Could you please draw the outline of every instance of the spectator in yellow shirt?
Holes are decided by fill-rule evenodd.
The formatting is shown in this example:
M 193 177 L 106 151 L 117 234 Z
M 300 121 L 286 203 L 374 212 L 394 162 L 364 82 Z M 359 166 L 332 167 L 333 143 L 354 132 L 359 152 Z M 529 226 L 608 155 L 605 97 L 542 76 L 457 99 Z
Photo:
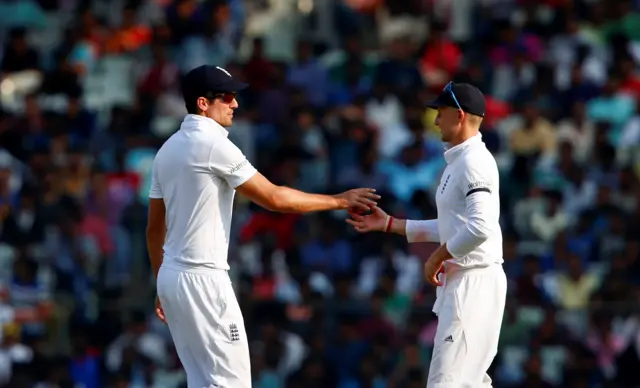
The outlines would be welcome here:
M 570 310 L 585 309 L 587 306 L 591 296 L 598 286 L 599 280 L 597 276 L 589 272 L 585 272 L 579 257 L 572 254 L 568 260 L 568 272 L 559 276 L 558 285 L 559 303 L 562 308 Z
M 516 155 L 523 156 L 531 156 L 539 154 L 543 156 L 550 156 L 556 148 L 556 133 L 551 123 L 541 116 L 538 108 L 533 105 L 527 105 L 523 110 L 524 125 L 520 128 L 515 130 L 511 133 L 510 142 L 511 149 Z

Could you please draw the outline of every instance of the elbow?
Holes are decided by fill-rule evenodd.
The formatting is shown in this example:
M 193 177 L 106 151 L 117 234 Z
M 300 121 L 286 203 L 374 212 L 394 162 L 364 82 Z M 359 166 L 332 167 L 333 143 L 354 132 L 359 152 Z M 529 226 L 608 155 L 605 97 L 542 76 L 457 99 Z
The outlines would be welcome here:
M 259 206 L 271 212 L 286 212 L 290 205 L 291 201 L 286 188 L 282 186 L 275 185 L 262 176 L 260 174 L 256 179 L 252 179 L 235 189 L 241 194 Z
M 287 213 L 285 212 L 287 212 L 285 208 L 281 205 L 278 205 L 278 203 L 274 201 L 275 202 L 268 202 L 270 203 L 264 205 L 263 207 L 267 210 L 271 212 Z
M 492 233 L 492 229 L 491 229 L 486 221 L 480 220 L 480 221 L 466 224 L 468 229 L 476 238 L 479 244 L 483 243 L 488 240 Z
M 289 212 L 289 206 L 287 206 L 286 194 L 283 189 L 279 186 L 275 186 L 271 192 L 266 196 L 265 200 L 262 204 L 262 207 L 272 212 L 278 212 L 285 213 Z
M 286 188 L 281 186 L 275 186 L 274 190 L 270 194 L 266 202 L 263 207 L 270 211 L 274 212 L 285 213 L 300 213 L 300 211 L 296 205 L 292 200 L 290 195 Z

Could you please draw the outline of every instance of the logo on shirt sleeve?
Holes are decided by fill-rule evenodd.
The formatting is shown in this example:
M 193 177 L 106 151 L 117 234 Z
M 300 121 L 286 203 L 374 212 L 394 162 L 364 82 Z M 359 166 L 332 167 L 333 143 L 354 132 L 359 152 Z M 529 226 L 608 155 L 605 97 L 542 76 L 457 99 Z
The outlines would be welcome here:
M 238 171 L 247 165 L 248 161 L 248 160 L 245 159 L 244 161 L 233 166 L 229 169 L 229 174 L 232 174 Z
M 474 181 L 476 182 L 469 183 L 468 186 L 468 191 L 466 194 L 466 196 L 479 192 L 485 192 L 490 193 L 492 192 L 490 188 L 491 187 L 489 183 L 485 181 Z

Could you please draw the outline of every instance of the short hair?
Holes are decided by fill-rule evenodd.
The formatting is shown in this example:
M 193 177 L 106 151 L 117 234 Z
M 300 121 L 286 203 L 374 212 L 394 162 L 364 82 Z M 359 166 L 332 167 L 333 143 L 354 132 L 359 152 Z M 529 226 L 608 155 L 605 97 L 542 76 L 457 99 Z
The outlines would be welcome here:
M 468 120 L 469 124 L 479 128 L 483 120 L 483 117 L 476 115 L 468 113 Z
M 195 99 L 190 99 L 187 101 L 185 101 L 185 106 L 188 114 L 199 114 L 199 109 L 197 105 L 197 98 Z
M 198 107 L 197 102 L 198 98 L 202 97 L 205 98 L 211 103 L 213 102 L 214 98 L 209 98 L 202 96 L 194 98 L 190 98 L 186 101 L 185 102 L 185 106 L 188 114 L 198 114 L 202 111 Z

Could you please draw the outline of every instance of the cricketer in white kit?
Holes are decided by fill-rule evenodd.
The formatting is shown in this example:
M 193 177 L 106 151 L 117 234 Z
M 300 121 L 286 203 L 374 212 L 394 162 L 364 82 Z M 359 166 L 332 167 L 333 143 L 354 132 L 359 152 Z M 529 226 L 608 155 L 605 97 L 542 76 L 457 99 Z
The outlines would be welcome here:
M 152 267 L 157 279 L 156 314 L 168 325 L 180 359 L 186 372 L 188 388 L 251 388 L 250 357 L 243 316 L 228 274 L 229 266 L 227 260 L 234 195 L 236 191 L 269 210 L 300 213 L 339 209 L 369 209 L 379 197 L 372 189 L 355 189 L 335 196 L 310 194 L 273 184 L 258 172 L 228 137 L 227 127 L 232 125 L 233 114 L 238 105 L 235 92 L 248 86 L 233 79 L 226 70 L 213 66 L 201 66 L 187 73 L 181 81 L 188 113 L 179 130 L 166 141 L 155 157 L 152 174 L 147 232 L 147 243 Z
M 426 105 L 438 110 L 436 125 L 442 130 L 442 140 L 448 144 L 444 156 L 447 164 L 436 192 L 438 219 L 420 221 L 395 219 L 376 207 L 370 215 L 361 215 L 351 212 L 349 221 L 359 232 L 378 231 L 390 232 L 406 235 L 408 242 L 437 242 L 441 244 L 424 265 L 425 279 L 437 287 L 437 297 L 433 310 L 439 317 L 427 384 L 427 388 L 475 388 L 492 386 L 487 371 L 497 353 L 498 342 L 506 300 L 507 280 L 502 267 L 502 237 L 500 223 L 499 175 L 495 160 L 482 141 L 479 129 L 487 105 L 480 90 L 471 85 L 449 83 L 435 101 Z

